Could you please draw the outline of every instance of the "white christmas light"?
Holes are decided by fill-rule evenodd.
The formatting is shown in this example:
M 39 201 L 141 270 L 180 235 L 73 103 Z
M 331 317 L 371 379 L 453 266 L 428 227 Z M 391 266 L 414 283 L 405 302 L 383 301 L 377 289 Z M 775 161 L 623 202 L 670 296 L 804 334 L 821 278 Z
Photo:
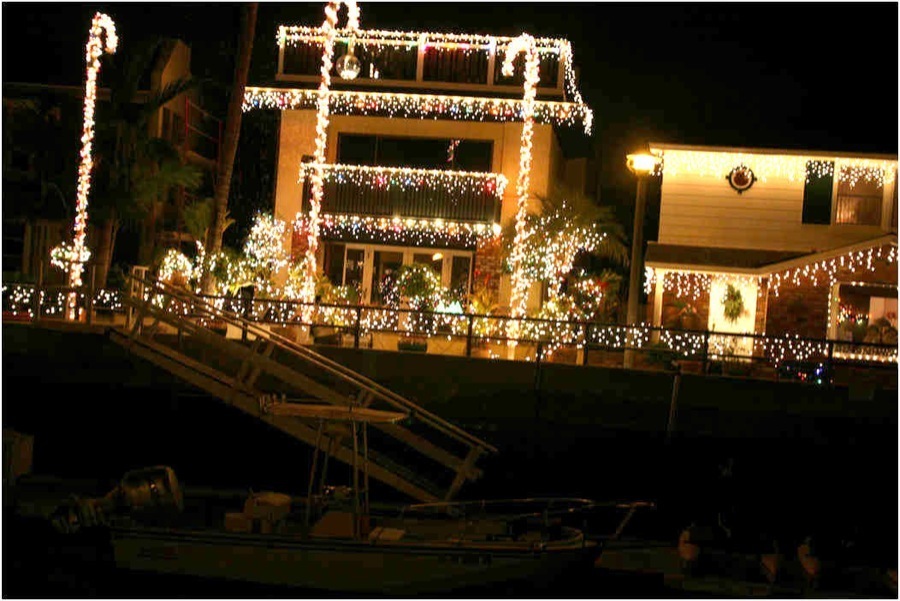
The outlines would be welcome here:
M 72 260 L 68 264 L 70 288 L 82 286 L 81 276 L 84 264 L 81 259 L 89 256 L 85 247 L 87 220 L 88 195 L 90 188 L 90 175 L 92 168 L 92 142 L 94 135 L 94 114 L 96 101 L 97 77 L 100 67 L 100 57 L 104 52 L 115 53 L 118 43 L 114 21 L 105 14 L 97 12 L 93 18 L 86 49 L 86 60 L 87 64 L 84 103 L 81 159 L 78 178 L 73 244 L 67 253 Z M 75 293 L 70 294 L 68 317 L 73 320 L 76 314 Z M 105 43 L 102 36 L 105 32 Z
M 534 119 L 534 104 L 539 76 L 539 59 L 534 38 L 528 34 L 523 34 L 511 42 L 508 46 L 502 68 L 502 73 L 509 78 L 514 72 L 513 60 L 521 52 L 525 53 L 525 71 L 524 92 L 522 104 L 523 122 L 520 149 L 520 164 L 517 182 L 517 208 L 515 218 L 516 232 L 510 258 L 512 269 L 510 307 L 512 318 L 519 318 L 525 316 L 528 287 L 531 283 L 524 270 L 524 246 L 530 234 L 526 222 L 528 208 L 527 203 L 530 190 L 530 175 L 532 159 L 532 143 Z M 514 339 L 518 321 L 514 321 L 512 330 L 509 337 Z M 511 345 L 516 345 L 513 339 Z
M 328 95 L 331 113 L 345 115 L 384 115 L 389 117 L 447 119 L 473 121 L 487 121 L 510 122 L 523 120 L 523 100 L 484 97 L 336 90 L 331 90 Z M 244 112 L 255 109 L 295 110 L 317 108 L 317 91 L 295 88 L 280 88 L 246 87 L 243 108 Z M 535 100 L 533 108 L 533 118 L 539 123 L 572 126 L 579 122 L 583 124 L 585 134 L 590 136 L 593 118 L 593 113 L 587 105 L 577 103 Z
M 320 211 L 323 193 L 323 183 L 324 171 L 322 167 L 326 160 L 325 150 L 327 141 L 327 132 L 329 112 L 332 59 L 334 51 L 335 29 L 338 8 L 342 3 L 348 7 L 348 26 L 352 33 L 359 29 L 359 8 L 354 0 L 338 2 L 328 2 L 325 8 L 326 18 L 322 26 L 322 34 L 324 38 L 320 83 L 317 94 L 317 115 L 314 160 L 316 166 L 311 177 L 311 190 L 310 207 L 308 215 L 307 246 L 304 257 L 304 276 L 301 287 L 301 300 L 310 304 L 315 299 L 316 275 L 316 254 L 318 247 Z

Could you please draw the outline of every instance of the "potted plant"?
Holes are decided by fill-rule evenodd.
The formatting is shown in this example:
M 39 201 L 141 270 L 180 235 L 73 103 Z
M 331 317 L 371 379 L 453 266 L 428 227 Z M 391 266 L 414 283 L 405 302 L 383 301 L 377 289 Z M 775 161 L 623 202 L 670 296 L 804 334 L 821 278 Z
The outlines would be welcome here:
M 401 337 L 398 343 L 398 350 L 406 350 L 422 352 L 427 351 L 427 342 L 432 332 L 434 322 L 432 313 L 436 304 L 436 296 L 440 288 L 438 277 L 429 265 L 415 263 L 402 266 L 398 271 L 394 286 L 399 303 L 416 312 L 407 314 L 407 333 Z

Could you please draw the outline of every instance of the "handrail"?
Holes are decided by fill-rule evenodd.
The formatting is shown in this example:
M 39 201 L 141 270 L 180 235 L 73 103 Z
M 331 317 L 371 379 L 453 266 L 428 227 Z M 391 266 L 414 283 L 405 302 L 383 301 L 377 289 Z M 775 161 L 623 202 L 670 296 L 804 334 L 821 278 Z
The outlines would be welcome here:
M 177 300 L 191 302 L 193 306 L 198 304 L 212 315 L 243 329 L 257 337 L 269 340 L 300 355 L 310 363 L 325 370 L 333 376 L 355 385 L 359 389 L 370 393 L 393 406 L 406 409 L 426 423 L 460 441 L 479 448 L 496 453 L 497 448 L 471 434 L 368 378 L 351 370 L 343 365 L 308 349 L 281 335 L 260 327 L 255 323 L 241 317 L 230 311 L 218 309 L 203 298 L 164 282 L 147 280 L 129 275 L 128 277 L 136 280 L 144 286 L 145 294 L 152 289 L 162 290 Z M 190 324 L 192 329 L 201 330 L 200 326 Z M 140 299 L 140 303 L 147 303 L 145 299 Z

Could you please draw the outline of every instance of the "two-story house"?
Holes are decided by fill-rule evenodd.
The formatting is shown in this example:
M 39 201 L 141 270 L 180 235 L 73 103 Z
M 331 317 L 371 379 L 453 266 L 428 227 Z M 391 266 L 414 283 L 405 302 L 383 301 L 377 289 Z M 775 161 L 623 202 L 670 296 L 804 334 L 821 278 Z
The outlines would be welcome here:
M 335 58 L 352 51 L 361 64 L 358 76 L 351 80 L 332 77 L 317 269 L 334 284 L 355 286 L 361 293 L 361 303 L 382 303 L 381 282 L 403 264 L 424 263 L 432 266 L 444 286 L 463 296 L 471 290 L 475 273 L 496 291 L 501 308 L 509 304 L 509 276 L 501 274 L 500 231 L 515 218 L 522 132 L 523 56 L 517 57 L 515 75 L 505 78 L 500 69 L 510 38 L 482 35 L 340 29 L 335 46 Z M 310 178 L 316 138 L 316 103 L 323 49 L 320 28 L 279 27 L 278 87 L 248 87 L 244 108 L 281 110 L 274 213 L 277 218 L 294 225 L 290 252 L 297 258 L 307 249 L 304 220 L 309 211 Z M 567 160 L 556 132 L 558 127 L 581 127 L 589 134 L 592 115 L 576 88 L 571 46 L 565 39 L 536 39 L 540 61 L 532 145 L 531 194 L 546 194 L 555 183 L 584 184 L 583 161 Z M 533 307 L 541 300 L 535 286 L 528 300 Z
M 749 333 L 849 340 L 854 323 L 865 324 L 854 338 L 858 342 L 866 339 L 865 325 L 889 323 L 897 332 L 897 157 L 806 151 L 685 146 L 656 143 L 649 148 L 663 159 L 658 241 L 649 243 L 645 259 L 646 275 L 645 285 L 654 325 L 672 325 L 671 317 L 691 306 L 698 318 L 695 328 L 721 332 Z

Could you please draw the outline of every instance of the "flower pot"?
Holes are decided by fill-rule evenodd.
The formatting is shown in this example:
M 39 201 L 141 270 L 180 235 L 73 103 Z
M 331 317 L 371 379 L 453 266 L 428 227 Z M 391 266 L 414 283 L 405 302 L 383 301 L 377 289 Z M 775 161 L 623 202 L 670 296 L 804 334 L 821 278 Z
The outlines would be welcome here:
M 428 342 L 428 338 L 423 336 L 405 336 L 398 339 L 397 345 L 398 351 L 421 352 L 427 352 Z

